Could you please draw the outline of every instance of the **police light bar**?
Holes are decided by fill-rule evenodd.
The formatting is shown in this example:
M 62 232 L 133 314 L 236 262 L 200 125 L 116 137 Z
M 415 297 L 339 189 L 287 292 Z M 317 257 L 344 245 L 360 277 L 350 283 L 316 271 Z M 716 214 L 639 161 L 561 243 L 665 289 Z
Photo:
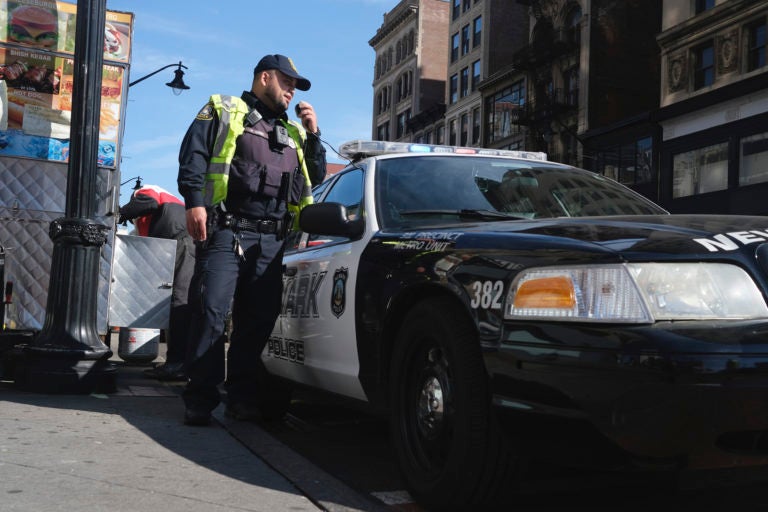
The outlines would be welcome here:
M 431 153 L 481 155 L 502 156 L 525 159 L 547 161 L 547 154 L 542 152 L 535 152 L 465 147 L 437 145 L 403 142 L 376 141 L 364 140 L 354 140 L 340 144 L 339 153 L 342 157 L 354 161 L 373 156 L 403 153 Z

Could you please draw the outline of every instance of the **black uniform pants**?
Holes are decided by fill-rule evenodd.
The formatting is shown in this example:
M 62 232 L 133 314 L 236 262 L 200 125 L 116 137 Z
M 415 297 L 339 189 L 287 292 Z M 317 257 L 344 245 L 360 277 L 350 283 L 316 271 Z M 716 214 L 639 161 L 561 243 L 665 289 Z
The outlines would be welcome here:
M 166 360 L 167 364 L 183 364 L 185 359 L 191 318 L 189 306 L 189 299 L 190 287 L 195 267 L 195 246 L 192 237 L 187 234 L 177 239 L 177 243 L 174 273 L 174 278 L 169 319 L 169 326 L 166 336 L 167 349 Z
M 198 246 L 193 291 L 193 319 L 185 369 L 189 379 L 183 395 L 186 406 L 211 410 L 221 402 L 218 385 L 225 381 L 228 402 L 258 404 L 259 394 L 268 392 L 264 387 L 265 372 L 261 355 L 281 308 L 283 241 L 277 241 L 275 235 L 246 231 L 234 232 L 229 229 L 220 228 L 211 235 L 206 248 Z M 225 344 L 224 334 L 226 318 L 231 306 L 232 326 L 225 366 L 224 350 Z M 234 236 L 242 250 L 243 258 L 234 249 Z

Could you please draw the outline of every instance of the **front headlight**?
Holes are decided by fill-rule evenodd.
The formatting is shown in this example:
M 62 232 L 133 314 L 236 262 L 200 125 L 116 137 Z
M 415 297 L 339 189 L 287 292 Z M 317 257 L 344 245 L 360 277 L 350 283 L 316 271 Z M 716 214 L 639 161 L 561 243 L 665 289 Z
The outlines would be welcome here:
M 609 265 L 535 268 L 522 271 L 512 283 L 506 300 L 505 319 L 529 319 L 629 323 L 651 323 L 658 320 L 695 320 L 768 318 L 768 308 L 762 295 L 748 274 L 737 266 L 720 263 L 631 263 Z

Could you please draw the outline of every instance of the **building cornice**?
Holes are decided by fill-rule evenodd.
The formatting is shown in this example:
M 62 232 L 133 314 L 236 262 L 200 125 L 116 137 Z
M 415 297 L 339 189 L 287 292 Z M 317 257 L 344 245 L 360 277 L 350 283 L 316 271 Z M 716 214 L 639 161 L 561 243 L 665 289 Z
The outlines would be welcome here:
M 768 72 L 764 72 L 757 75 L 713 90 L 669 105 L 658 109 L 653 113 L 652 118 L 655 122 L 661 122 L 689 113 L 693 111 L 700 110 L 736 97 L 745 97 L 754 92 L 768 88 Z
M 525 76 L 524 72 L 518 69 L 513 64 L 505 67 L 480 82 L 477 87 L 479 91 L 484 91 L 504 81 L 516 76 L 522 78 Z
M 407 21 L 412 17 L 418 15 L 418 1 L 414 0 L 410 2 L 401 4 L 385 16 L 384 22 L 377 32 L 375 36 L 368 41 L 369 45 L 374 48 L 382 42 L 386 37 L 395 32 Z

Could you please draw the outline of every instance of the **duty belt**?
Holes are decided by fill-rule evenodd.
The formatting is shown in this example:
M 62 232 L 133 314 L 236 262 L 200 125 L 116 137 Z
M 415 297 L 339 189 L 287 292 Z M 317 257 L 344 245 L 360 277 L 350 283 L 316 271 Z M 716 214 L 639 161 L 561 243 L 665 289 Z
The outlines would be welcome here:
M 281 221 L 273 219 L 250 219 L 237 217 L 231 214 L 224 214 L 221 218 L 220 224 L 224 227 L 232 229 L 236 231 L 240 230 L 257 232 L 267 234 L 274 234 L 279 232 L 281 227 Z

